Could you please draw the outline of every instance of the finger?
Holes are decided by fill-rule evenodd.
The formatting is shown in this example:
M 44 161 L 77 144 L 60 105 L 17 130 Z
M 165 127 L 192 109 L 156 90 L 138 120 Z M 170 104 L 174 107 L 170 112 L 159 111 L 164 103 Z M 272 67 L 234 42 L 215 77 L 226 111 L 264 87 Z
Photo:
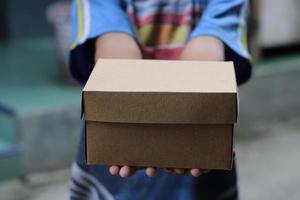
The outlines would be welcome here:
M 192 169 L 191 168 L 190 173 L 193 177 L 199 177 L 202 173 L 203 172 L 199 169 Z
M 110 174 L 113 175 L 117 175 L 119 173 L 120 167 L 118 166 L 111 166 L 109 169 Z
M 181 175 L 185 173 L 185 169 L 179 168 L 175 168 L 174 171 L 177 175 Z
M 170 173 L 174 171 L 170 168 L 162 168 L 163 171 L 167 173 Z
M 152 177 L 156 175 L 156 169 L 153 167 L 150 167 L 146 168 L 145 172 L 147 176 Z
M 119 172 L 119 175 L 123 178 L 129 177 L 129 176 L 133 175 L 135 171 L 132 167 L 128 166 L 122 166 Z

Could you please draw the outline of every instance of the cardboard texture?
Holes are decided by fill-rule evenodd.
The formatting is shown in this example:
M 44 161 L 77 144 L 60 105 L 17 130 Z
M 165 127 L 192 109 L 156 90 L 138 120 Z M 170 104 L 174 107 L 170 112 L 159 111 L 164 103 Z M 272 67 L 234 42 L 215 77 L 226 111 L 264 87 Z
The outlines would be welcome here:
M 233 62 L 171 61 L 99 59 L 82 93 L 82 110 L 86 123 L 86 159 L 89 164 L 148 166 L 186 168 L 221 169 L 230 169 L 232 165 L 232 148 L 233 126 L 237 119 L 238 106 L 237 102 L 237 90 Z

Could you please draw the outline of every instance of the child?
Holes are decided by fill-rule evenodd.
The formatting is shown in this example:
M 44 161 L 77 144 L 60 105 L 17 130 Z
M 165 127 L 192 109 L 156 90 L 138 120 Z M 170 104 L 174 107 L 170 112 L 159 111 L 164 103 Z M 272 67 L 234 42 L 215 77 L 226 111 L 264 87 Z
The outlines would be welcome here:
M 95 62 L 99 58 L 164 59 L 207 60 L 230 60 L 234 61 L 238 85 L 244 83 L 251 75 L 251 66 L 248 60 L 249 56 L 242 44 L 243 33 L 242 29 L 246 3 L 245 0 L 89 0 L 74 0 L 72 9 L 74 45 L 71 51 L 70 60 L 71 71 L 76 79 L 83 84 L 87 81 Z M 84 156 L 84 134 L 82 133 L 76 159 L 72 167 L 72 174 L 70 188 L 70 199 L 201 199 L 205 200 L 216 199 L 238 199 L 235 167 L 230 171 L 212 171 L 208 173 L 201 169 L 157 169 L 150 166 L 142 171 L 130 166 L 113 166 L 109 167 L 97 166 L 86 166 Z M 149 179 L 146 175 L 153 177 Z

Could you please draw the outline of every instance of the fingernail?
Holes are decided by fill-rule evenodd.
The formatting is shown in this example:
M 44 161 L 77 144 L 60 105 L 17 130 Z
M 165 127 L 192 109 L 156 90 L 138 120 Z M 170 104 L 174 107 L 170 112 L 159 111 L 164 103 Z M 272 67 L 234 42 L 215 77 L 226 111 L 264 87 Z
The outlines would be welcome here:
M 182 169 L 174 169 L 175 173 L 179 175 L 182 175 L 184 172 L 184 170 Z
M 155 175 L 156 171 L 154 168 L 147 168 L 145 172 L 147 176 L 152 177 Z
M 128 174 L 129 170 L 129 167 L 127 166 L 123 166 L 120 170 L 119 175 L 123 178 L 127 177 L 129 173 Z
M 190 172 L 192 176 L 197 177 L 201 175 L 201 171 L 198 169 L 192 169 Z
M 111 166 L 109 169 L 110 174 L 112 175 L 116 175 L 118 172 L 118 168 L 115 166 Z

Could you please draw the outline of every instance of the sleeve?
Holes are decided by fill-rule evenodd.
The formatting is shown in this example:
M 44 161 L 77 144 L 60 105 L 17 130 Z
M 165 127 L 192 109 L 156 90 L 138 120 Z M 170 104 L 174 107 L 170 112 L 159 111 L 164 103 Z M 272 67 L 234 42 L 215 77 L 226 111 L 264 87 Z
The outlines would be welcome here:
M 94 63 L 94 39 L 97 37 L 109 32 L 122 32 L 134 37 L 133 30 L 130 20 L 128 16 L 124 11 L 121 4 L 121 0 L 73 0 L 72 5 L 71 15 L 72 29 L 72 45 L 71 49 L 69 62 L 71 74 L 81 83 L 85 83 L 87 80 L 92 70 Z
M 237 80 L 238 84 L 241 84 L 245 82 L 250 78 L 251 74 L 251 64 L 249 60 L 250 56 L 246 48 L 247 44 L 246 40 L 247 38 L 245 23 L 246 14 L 248 4 L 247 0 L 203 0 L 205 1 L 202 15 L 198 23 L 193 30 L 190 36 L 190 39 L 203 35 L 213 36 L 219 38 L 225 45 L 225 59 L 230 60 L 234 62 Z
M 94 38 L 108 32 L 123 32 L 129 35 L 133 36 L 133 32 L 132 30 L 131 23 L 127 15 L 122 8 L 120 0 L 73 0 L 72 9 L 72 26 L 73 38 L 72 36 L 74 46 L 84 43 L 88 39 Z
M 243 33 L 244 29 L 247 0 L 206 0 L 201 18 L 191 34 L 190 39 L 203 35 L 207 35 L 214 36 L 220 39 L 227 46 L 240 55 L 247 58 L 249 57 L 249 55 L 242 43 L 244 35 Z

